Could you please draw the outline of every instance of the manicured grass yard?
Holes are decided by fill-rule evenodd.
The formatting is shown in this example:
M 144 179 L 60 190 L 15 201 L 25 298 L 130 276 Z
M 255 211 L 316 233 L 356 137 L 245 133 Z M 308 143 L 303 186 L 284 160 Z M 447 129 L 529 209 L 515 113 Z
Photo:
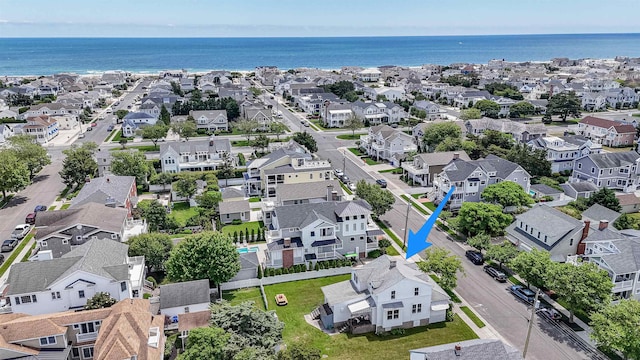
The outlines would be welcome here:
M 65 203 L 67 204 L 63 204 L 60 208 L 60 210 L 64 210 L 69 208 L 71 204 L 72 203 Z
M 180 202 L 174 204 L 170 215 L 169 216 L 175 219 L 181 226 L 185 226 L 187 220 L 192 217 L 198 214 L 197 208 L 195 207 L 191 208 L 188 202 Z
M 266 286 L 265 290 L 269 304 L 269 309 L 275 309 L 279 319 L 285 323 L 283 338 L 286 343 L 305 343 L 320 349 L 323 355 L 327 355 L 331 359 L 351 360 L 366 359 L 406 359 L 408 350 L 416 348 L 461 341 L 478 338 L 471 329 L 456 315 L 454 322 L 440 323 L 418 328 L 407 329 L 405 335 L 397 336 L 378 336 L 373 333 L 358 335 L 341 334 L 330 336 L 306 323 L 303 316 L 309 313 L 323 302 L 323 295 L 320 287 L 349 279 L 351 275 L 344 275 L 331 277 L 278 284 Z M 286 295 L 288 300 L 288 306 L 276 307 L 274 298 L 277 293 L 282 293 Z
M 347 134 L 337 135 L 336 137 L 337 139 L 346 140 L 359 140 L 361 135 L 366 135 L 366 133 L 358 133 L 353 135 L 351 134 Z
M 472 320 L 474 324 L 480 328 L 486 326 L 482 320 L 477 317 L 477 316 L 469 307 L 465 306 L 461 306 L 460 309 Z
M 379 162 L 374 160 L 368 157 L 363 157 L 362 159 L 364 160 L 367 165 L 376 165 L 381 163 Z
M 259 309 L 264 310 L 264 302 L 261 295 L 260 291 L 258 287 L 251 288 L 247 288 L 239 289 L 235 290 L 223 291 L 223 299 L 229 301 L 231 305 L 236 305 L 243 302 L 248 301 L 253 301 L 256 307 L 261 308 Z
M 113 137 L 111 141 L 114 142 L 119 142 L 122 137 L 122 130 L 117 130 L 116 134 Z
M 243 232 L 248 229 L 250 234 L 252 229 L 257 233 L 260 228 L 264 226 L 263 222 L 259 221 L 249 222 L 243 223 L 239 225 L 226 225 L 221 228 L 222 234 L 233 235 L 234 231 L 237 231 L 238 233 Z
M 157 147 L 153 145 L 142 145 L 126 146 L 126 149 L 136 149 L 141 152 L 155 152 L 159 151 L 159 143 Z M 123 149 L 121 148 L 113 148 L 109 150 L 112 151 L 120 151 Z
M 392 245 L 386 248 L 386 253 L 391 256 L 401 255 L 400 254 Z
M 366 154 L 364 154 L 357 148 L 348 148 L 349 151 L 353 153 L 353 154 L 357 156 L 362 156 Z

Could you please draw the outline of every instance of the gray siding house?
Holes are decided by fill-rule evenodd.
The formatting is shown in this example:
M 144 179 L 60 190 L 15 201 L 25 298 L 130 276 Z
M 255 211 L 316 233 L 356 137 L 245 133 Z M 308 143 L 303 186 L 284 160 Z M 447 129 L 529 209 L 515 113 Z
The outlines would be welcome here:
M 634 151 L 627 152 L 590 154 L 575 160 L 571 181 L 578 182 L 590 182 L 594 184 L 599 188 L 605 187 L 618 190 L 627 193 L 635 191 L 640 183 L 640 155 Z

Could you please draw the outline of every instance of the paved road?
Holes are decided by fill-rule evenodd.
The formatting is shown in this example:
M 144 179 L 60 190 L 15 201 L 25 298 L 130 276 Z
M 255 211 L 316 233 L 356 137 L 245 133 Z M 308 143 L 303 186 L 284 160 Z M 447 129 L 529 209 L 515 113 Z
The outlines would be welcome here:
M 435 246 L 442 247 L 461 257 L 466 275 L 460 277 L 456 291 L 487 321 L 511 344 L 519 349 L 523 349 L 530 313 L 530 307 L 516 300 L 507 289 L 508 285 L 498 283 L 482 271 L 482 267 L 473 265 L 464 256 L 465 248 L 456 242 L 450 241 L 444 233 L 434 228 L 429 237 L 429 241 Z M 583 352 L 576 342 L 537 316 L 531 336 L 527 359 L 586 359 L 590 356 Z M 338 148 L 353 145 L 353 141 L 337 140 L 333 132 L 318 132 L 310 128 L 303 128 L 316 139 L 319 149 L 317 153 L 319 157 L 329 159 L 335 168 L 343 168 L 344 162 L 346 175 L 354 182 L 363 179 L 369 182 L 374 182 L 376 178 L 383 178 L 383 174 L 366 171 L 355 163 L 352 156 L 345 156 Z M 382 217 L 397 234 L 404 236 L 407 204 L 396 197 L 395 207 Z M 299 113 L 292 113 L 281 106 L 285 123 L 294 131 L 300 129 L 300 119 L 304 117 Z M 409 229 L 417 230 L 424 224 L 425 218 L 413 208 L 409 214 Z M 403 183 L 397 181 L 389 181 L 389 188 L 408 187 Z M 265 102 L 274 105 L 274 100 L 268 99 L 268 94 L 264 98 Z

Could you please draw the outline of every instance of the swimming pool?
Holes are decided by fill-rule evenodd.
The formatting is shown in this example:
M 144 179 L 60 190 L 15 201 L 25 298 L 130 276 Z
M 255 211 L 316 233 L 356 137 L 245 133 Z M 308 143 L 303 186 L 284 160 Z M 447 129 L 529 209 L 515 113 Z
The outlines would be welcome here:
M 242 248 L 238 248 L 237 251 L 242 254 L 245 253 L 254 252 L 258 252 L 259 248 L 259 247 L 255 246 L 257 247 L 251 247 L 247 248 L 247 247 Z

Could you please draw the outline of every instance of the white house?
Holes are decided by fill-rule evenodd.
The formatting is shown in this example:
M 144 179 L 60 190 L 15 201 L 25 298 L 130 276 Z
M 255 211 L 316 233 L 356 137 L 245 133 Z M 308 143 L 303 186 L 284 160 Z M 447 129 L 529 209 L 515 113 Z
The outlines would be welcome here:
M 413 137 L 399 130 L 392 128 L 386 124 L 369 128 L 368 134 L 361 136 L 361 143 L 360 147 L 372 158 L 386 160 L 390 162 L 395 166 L 399 166 L 401 162 L 409 152 L 417 152 L 417 145 L 413 142 Z
M 228 131 L 228 125 L 227 110 L 213 110 L 195 111 L 193 110 L 188 113 L 195 119 L 195 121 L 198 129 L 205 129 L 208 131 L 214 131 L 219 130 Z
M 123 119 L 122 132 L 122 137 L 131 137 L 135 136 L 137 130 L 144 126 L 152 126 L 157 123 L 158 119 L 152 115 L 142 112 L 131 112 L 126 115 Z
M 530 141 L 528 145 L 536 149 L 541 149 L 547 151 L 547 159 L 551 164 L 552 172 L 556 173 L 562 171 L 572 171 L 574 167 L 574 161 L 583 156 L 594 153 L 595 154 L 602 152 L 602 145 L 595 143 L 588 139 L 581 136 L 566 136 L 562 137 L 550 136 L 543 136 Z
M 357 73 L 358 78 L 360 81 L 367 82 L 377 82 L 382 74 L 383 73 L 379 70 L 375 68 L 368 68 L 370 69 L 365 69 Z
M 99 292 L 105 292 L 118 301 L 141 296 L 144 284 L 145 266 L 144 257 L 128 257 L 128 245 L 114 241 L 104 240 L 90 240 L 57 259 L 15 263 L 11 268 L 8 280 L 9 288 L 7 295 L 11 302 L 11 309 L 13 313 L 43 314 L 83 308 L 88 300 Z
M 209 307 L 211 302 L 209 291 L 209 279 L 198 280 L 185 282 L 174 283 L 160 286 L 160 314 L 167 316 L 173 321 L 179 316 L 177 315 L 202 311 L 209 311 Z
M 59 131 L 58 124 L 55 118 L 44 115 L 32 117 L 27 118 L 27 124 L 22 127 L 23 130 L 26 134 L 34 136 L 37 142 L 41 144 L 46 144 L 58 135 Z
M 322 287 L 325 303 L 311 314 L 319 317 L 325 328 L 336 328 L 340 329 L 344 327 L 354 334 L 376 331 L 389 331 L 396 328 L 410 328 L 445 321 L 450 298 L 427 274 L 419 270 L 416 265 L 401 258 L 391 258 L 386 254 L 360 268 L 354 269 L 349 280 Z
M 231 153 L 231 144 L 229 138 L 219 139 L 212 136 L 207 140 L 191 140 L 187 142 L 169 142 L 160 144 L 160 160 L 163 172 L 169 172 L 174 173 L 184 171 L 200 171 L 213 170 L 222 165 L 225 161 L 229 161 L 234 166 L 237 159 Z

